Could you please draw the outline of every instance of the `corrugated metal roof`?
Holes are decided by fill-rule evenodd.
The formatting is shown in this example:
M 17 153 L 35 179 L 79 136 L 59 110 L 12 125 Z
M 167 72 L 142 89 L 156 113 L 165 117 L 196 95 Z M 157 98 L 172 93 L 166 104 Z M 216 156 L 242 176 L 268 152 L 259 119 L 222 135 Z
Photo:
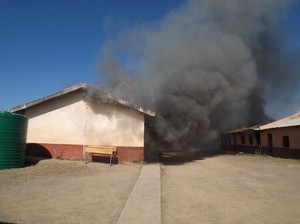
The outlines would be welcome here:
M 85 90 L 86 90 L 91 87 L 87 84 L 85 83 L 82 83 L 78 84 L 62 90 L 53 94 L 38 99 L 9 109 L 10 112 L 17 112 L 36 105 L 43 103 L 47 101 L 58 97 L 80 89 Z M 108 92 L 106 97 L 110 98 L 112 103 L 114 103 L 122 105 L 133 109 L 145 114 L 154 117 L 156 113 L 152 111 L 139 106 L 128 102 L 128 101 L 115 97 L 114 97 L 110 94 Z
M 229 134 L 238 133 L 248 130 L 259 130 L 259 125 L 256 125 L 254 126 L 237 128 L 226 132 L 223 132 L 223 134 Z
M 255 130 L 255 131 L 259 130 L 263 130 L 288 127 L 300 126 L 300 111 L 296 113 L 287 117 L 281 119 L 261 126 L 257 125 L 249 127 L 243 127 L 232 130 L 225 132 L 223 132 L 223 134 L 227 134 L 240 133 L 249 130 Z
M 289 127 L 296 126 L 300 126 L 300 111 L 294 114 L 279 120 L 269 123 L 265 125 L 260 126 L 260 130 L 272 129 L 276 128 Z
M 9 108 L 9 112 L 15 112 L 20 111 L 22 110 L 36 105 L 47 101 L 52 99 L 66 94 L 77 90 L 80 89 L 88 87 L 88 84 L 84 83 L 80 83 L 80 84 L 75 85 L 68 88 L 62 90 L 53 94 L 38 99 L 21 105 L 14 107 L 10 109 Z

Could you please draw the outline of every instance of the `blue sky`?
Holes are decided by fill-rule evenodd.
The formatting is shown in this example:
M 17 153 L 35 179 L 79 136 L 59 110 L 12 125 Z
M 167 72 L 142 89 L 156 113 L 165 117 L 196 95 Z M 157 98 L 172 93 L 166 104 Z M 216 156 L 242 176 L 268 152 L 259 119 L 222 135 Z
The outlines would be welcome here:
M 6 110 L 10 108 L 50 94 L 77 83 L 84 82 L 91 84 L 98 80 L 96 68 L 99 61 L 99 54 L 102 44 L 110 38 L 118 29 L 119 25 L 124 26 L 128 25 L 145 23 L 160 19 L 168 12 L 182 4 L 185 0 L 153 0 L 149 1 L 131 0 L 124 1 L 116 0 L 0 0 L 0 110 Z M 287 32 L 286 45 L 291 50 L 300 47 L 299 41 L 300 3 L 292 10 L 285 23 Z
M 0 106 L 0 110 L 6 110 L 10 108 L 47 95 L 60 90 L 68 86 L 82 82 L 92 83 L 98 79 L 96 69 L 99 62 L 99 53 L 102 45 L 113 33 L 117 31 L 118 25 L 137 24 L 160 19 L 170 10 L 179 6 L 184 0 L 161 1 L 157 0 L 148 1 L 132 0 L 123 1 L 119 0 L 15 0 L 0 0 Z

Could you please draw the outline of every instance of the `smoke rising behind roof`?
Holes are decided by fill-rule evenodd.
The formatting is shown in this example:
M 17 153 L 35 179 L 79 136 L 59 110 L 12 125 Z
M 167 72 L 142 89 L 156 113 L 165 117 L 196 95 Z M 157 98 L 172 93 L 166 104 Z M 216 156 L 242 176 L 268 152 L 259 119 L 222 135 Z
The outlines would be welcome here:
M 299 69 L 295 59 L 289 60 L 291 56 L 286 54 L 281 47 L 281 22 L 288 7 L 292 5 L 292 1 L 286 0 L 189 0 L 178 9 L 172 11 L 161 20 L 153 23 L 122 30 L 118 37 L 108 42 L 103 46 L 99 71 L 107 89 L 115 95 L 145 106 L 155 111 L 157 115 L 152 125 L 153 131 L 152 135 L 160 143 L 160 147 L 172 147 L 172 149 L 199 149 L 211 146 L 217 141 L 220 131 L 243 125 L 249 125 L 268 121 L 269 117 L 265 112 L 265 104 L 277 97 L 286 95 L 287 88 L 290 95 L 296 90 L 299 83 L 297 76 Z

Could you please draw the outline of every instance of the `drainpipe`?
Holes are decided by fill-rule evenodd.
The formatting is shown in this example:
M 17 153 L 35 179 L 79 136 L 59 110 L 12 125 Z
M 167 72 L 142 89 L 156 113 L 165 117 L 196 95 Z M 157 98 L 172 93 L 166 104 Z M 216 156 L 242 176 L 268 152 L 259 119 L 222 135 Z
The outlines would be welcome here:
M 88 108 L 88 103 L 86 103 L 85 106 L 85 115 L 84 120 L 83 135 L 83 148 L 82 146 L 83 159 L 86 160 L 86 156 L 85 152 L 86 144 L 87 128 L 87 124 Z

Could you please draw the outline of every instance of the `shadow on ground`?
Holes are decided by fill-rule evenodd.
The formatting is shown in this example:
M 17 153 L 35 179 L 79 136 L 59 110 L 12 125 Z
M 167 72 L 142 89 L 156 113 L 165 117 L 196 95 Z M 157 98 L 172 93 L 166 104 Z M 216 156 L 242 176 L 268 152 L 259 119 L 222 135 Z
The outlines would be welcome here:
M 1 222 L 0 220 L 0 224 L 16 224 L 18 223 L 5 222 Z
M 89 160 L 88 163 L 92 162 L 96 162 L 101 163 L 110 164 L 110 158 L 109 156 L 105 156 L 93 155 L 92 158 L 92 160 Z M 118 158 L 113 158 L 112 161 L 112 165 L 116 165 L 120 163 L 119 162 Z
M 168 165 L 181 165 L 183 164 L 201 160 L 205 160 L 204 159 L 213 157 L 221 155 L 223 153 L 215 152 L 190 152 L 175 151 L 171 152 L 161 152 L 160 155 L 160 160 L 161 164 Z
M 52 159 L 50 158 L 41 157 L 29 156 L 25 156 L 24 165 L 24 167 L 32 166 L 37 164 L 42 160 Z

